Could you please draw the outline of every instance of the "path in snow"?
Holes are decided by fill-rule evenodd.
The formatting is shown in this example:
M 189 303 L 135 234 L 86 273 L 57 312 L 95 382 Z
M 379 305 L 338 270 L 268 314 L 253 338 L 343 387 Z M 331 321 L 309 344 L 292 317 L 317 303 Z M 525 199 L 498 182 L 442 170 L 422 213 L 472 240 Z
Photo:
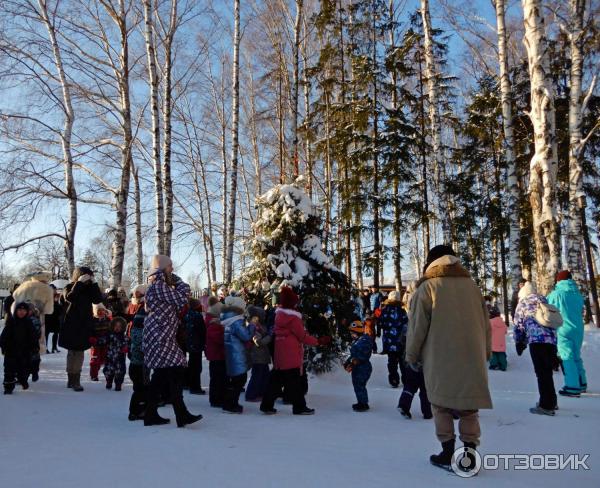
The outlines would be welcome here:
M 180 430 L 173 425 L 145 428 L 141 422 L 128 422 L 127 417 L 131 386 L 127 382 L 123 392 L 105 391 L 104 384 L 87 382 L 87 363 L 84 373 L 86 391 L 79 394 L 65 388 L 66 376 L 63 371 L 66 353 L 43 356 L 41 379 L 27 391 L 18 390 L 11 396 L 0 396 L 0 487 L 47 488 L 163 487 L 170 488 L 197 486 L 222 487 L 395 487 L 417 482 L 417 486 L 463 486 L 464 482 L 489 487 L 561 487 L 574 482 L 578 488 L 599 486 L 600 482 L 600 365 L 600 331 L 587 331 L 584 352 L 590 393 L 579 399 L 559 398 L 560 410 L 555 418 L 531 415 L 528 410 L 537 400 L 536 382 L 528 351 L 518 358 L 509 339 L 509 371 L 489 373 L 495 409 L 481 412 L 482 454 L 517 453 L 589 454 L 589 471 L 484 471 L 469 482 L 429 465 L 429 454 L 440 451 L 431 422 L 421 417 L 417 398 L 413 406 L 413 420 L 402 419 L 396 407 L 400 390 L 388 388 L 385 356 L 373 355 L 374 372 L 368 386 L 372 411 L 357 414 L 349 408 L 355 400 L 349 375 L 342 370 L 310 380 L 309 406 L 316 408 L 315 417 L 292 417 L 291 407 L 278 405 L 279 414 L 270 418 L 259 413 L 257 403 L 245 404 L 245 414 L 236 417 L 208 407 L 208 396 L 185 396 L 191 412 L 205 415 L 201 422 Z M 171 407 L 162 409 L 160 414 L 174 419 Z M 555 374 L 556 387 L 562 386 L 562 376 Z M 206 363 L 203 384 L 208 383 Z

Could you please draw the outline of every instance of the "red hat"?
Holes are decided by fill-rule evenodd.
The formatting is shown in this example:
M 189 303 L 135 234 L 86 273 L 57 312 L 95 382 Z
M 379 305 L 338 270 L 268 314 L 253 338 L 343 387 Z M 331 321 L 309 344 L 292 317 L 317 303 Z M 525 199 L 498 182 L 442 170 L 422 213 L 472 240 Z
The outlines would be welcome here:
M 286 287 L 282 287 L 280 291 L 279 302 L 282 308 L 295 309 L 298 304 L 299 300 L 299 296 L 289 287 L 285 286 Z
M 566 270 L 561 270 L 563 271 L 558 272 L 556 276 L 556 281 L 557 283 L 563 280 L 565 280 L 572 279 L 572 275 L 570 271 Z

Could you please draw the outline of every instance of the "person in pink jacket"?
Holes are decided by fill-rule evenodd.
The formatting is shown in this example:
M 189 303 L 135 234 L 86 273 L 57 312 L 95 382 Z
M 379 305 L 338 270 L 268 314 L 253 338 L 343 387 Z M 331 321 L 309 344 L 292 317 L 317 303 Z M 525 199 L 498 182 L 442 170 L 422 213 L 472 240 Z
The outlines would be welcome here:
M 292 402 L 294 415 L 313 415 L 315 410 L 307 407 L 303 391 L 302 380 L 302 371 L 304 356 L 304 345 L 314 346 L 327 344 L 331 341 L 330 337 L 325 336 L 317 339 L 309 334 L 304 327 L 302 315 L 297 309 L 299 298 L 290 287 L 283 287 L 280 292 L 279 305 L 276 311 L 274 331 L 275 339 L 274 366 L 267 391 L 261 403 L 260 409 L 263 413 L 272 415 L 278 413 L 273 404 L 283 385 Z
M 500 315 L 500 313 L 497 307 L 493 305 L 488 305 L 489 316 L 490 320 L 492 344 L 492 355 L 490 359 L 489 368 L 491 370 L 497 370 L 506 371 L 507 367 L 506 346 L 506 341 L 507 327 Z

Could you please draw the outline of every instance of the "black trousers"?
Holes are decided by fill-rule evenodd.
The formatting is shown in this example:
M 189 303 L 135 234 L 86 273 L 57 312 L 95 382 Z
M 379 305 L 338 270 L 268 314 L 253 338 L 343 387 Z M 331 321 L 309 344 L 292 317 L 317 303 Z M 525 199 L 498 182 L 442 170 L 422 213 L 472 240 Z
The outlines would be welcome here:
M 286 396 L 292 403 L 294 413 L 298 413 L 306 408 L 306 403 L 304 395 L 304 382 L 299 368 L 284 370 L 272 369 L 266 395 L 263 398 L 261 405 L 261 410 L 269 410 L 273 409 L 275 401 L 283 386 Z
M 213 361 L 209 361 L 209 375 L 210 379 L 209 388 L 209 401 L 211 406 L 216 407 L 221 407 L 224 405 L 225 397 L 225 393 L 227 381 L 225 360 L 217 360 Z
M 427 392 L 425 386 L 423 371 L 416 372 L 412 368 L 407 367 L 404 374 L 403 390 L 399 400 L 398 407 L 402 409 L 410 412 L 411 406 L 415 394 L 419 391 L 420 404 L 422 414 L 426 417 L 432 417 L 432 412 L 431 405 L 428 399 Z
M 556 361 L 557 349 L 555 345 L 544 343 L 531 343 L 529 347 L 530 352 L 538 384 L 539 395 L 539 407 L 549 410 L 553 410 L 557 404 L 557 397 L 554 385 L 553 376 L 554 366 Z
M 202 357 L 202 352 L 194 353 L 190 351 L 188 358 L 188 365 L 186 369 L 186 383 L 190 390 L 200 390 L 201 388 Z
M 388 370 L 388 381 L 391 386 L 399 386 L 401 379 L 404 384 L 405 366 L 401 356 L 403 356 L 402 352 L 387 352 L 388 360 L 387 364 Z
M 157 408 L 162 393 L 168 389 L 169 393 L 169 399 L 174 411 L 176 418 L 178 424 L 182 424 L 189 413 L 185 405 L 183 398 L 183 387 L 185 375 L 185 367 L 154 368 L 148 392 L 146 412 L 145 415 L 146 419 L 152 420 L 158 416 Z
M 247 381 L 247 373 L 243 373 L 243 374 L 231 377 L 232 376 L 227 376 L 227 382 L 225 392 L 225 396 L 224 401 L 223 408 L 227 409 L 231 409 L 235 408 L 239 406 L 239 398 L 243 388 Z
M 4 378 L 3 383 L 5 391 L 12 392 L 14 389 L 17 382 L 23 384 L 27 382 L 30 371 L 30 359 L 26 356 L 15 356 L 9 355 L 4 357 Z
M 144 413 L 147 402 L 148 388 L 145 367 L 142 365 L 136 365 L 130 363 L 128 373 L 133 385 L 133 392 L 131 396 L 129 410 L 130 414 L 138 416 Z

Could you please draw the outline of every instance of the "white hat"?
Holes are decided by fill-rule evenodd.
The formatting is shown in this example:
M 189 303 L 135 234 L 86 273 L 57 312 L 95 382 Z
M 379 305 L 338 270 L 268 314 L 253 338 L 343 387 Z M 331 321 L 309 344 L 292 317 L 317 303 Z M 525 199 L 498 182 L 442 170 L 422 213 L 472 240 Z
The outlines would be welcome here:
M 152 257 L 150 265 L 148 272 L 148 275 L 151 276 L 156 273 L 164 270 L 170 265 L 172 265 L 172 261 L 171 258 L 165 255 L 157 254 Z
M 393 302 L 400 302 L 401 298 L 400 292 L 393 290 L 388 295 L 388 301 Z
M 100 304 L 93 304 L 93 315 L 96 316 L 100 310 L 103 310 L 108 312 L 108 310 L 103 303 L 98 303 Z

